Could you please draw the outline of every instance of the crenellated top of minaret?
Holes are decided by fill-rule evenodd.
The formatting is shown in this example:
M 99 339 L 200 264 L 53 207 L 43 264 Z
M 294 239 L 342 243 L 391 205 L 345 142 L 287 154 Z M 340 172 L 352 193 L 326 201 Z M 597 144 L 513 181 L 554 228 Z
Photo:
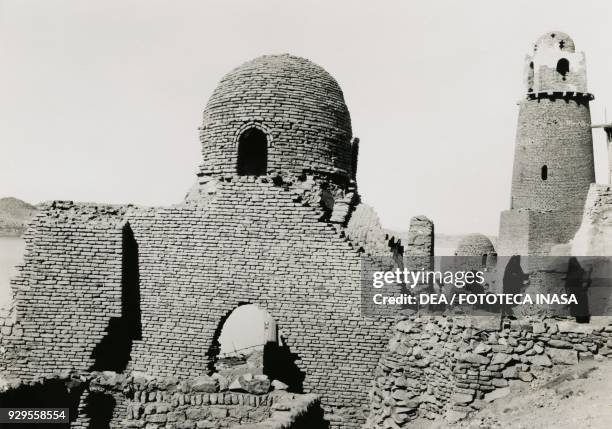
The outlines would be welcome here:
M 527 93 L 532 94 L 556 92 L 569 93 L 587 94 L 586 64 L 584 52 L 576 52 L 574 42 L 569 35 L 555 30 L 542 35 L 536 42 L 532 54 L 525 57 L 525 84 Z

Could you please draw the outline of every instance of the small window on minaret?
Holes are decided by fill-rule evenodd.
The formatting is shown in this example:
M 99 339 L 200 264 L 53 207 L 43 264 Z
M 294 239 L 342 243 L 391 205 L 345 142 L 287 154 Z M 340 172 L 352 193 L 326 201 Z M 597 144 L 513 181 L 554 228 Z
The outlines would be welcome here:
M 569 62 L 566 58 L 561 58 L 558 62 L 556 67 L 556 71 L 563 76 L 564 80 L 566 75 L 569 71 Z
M 239 138 L 238 147 L 237 171 L 239 175 L 259 176 L 267 174 L 267 138 L 265 133 L 256 128 L 251 128 L 244 131 Z
M 546 165 L 543 165 L 541 169 L 541 179 L 543 180 L 547 180 L 548 176 L 548 169 Z

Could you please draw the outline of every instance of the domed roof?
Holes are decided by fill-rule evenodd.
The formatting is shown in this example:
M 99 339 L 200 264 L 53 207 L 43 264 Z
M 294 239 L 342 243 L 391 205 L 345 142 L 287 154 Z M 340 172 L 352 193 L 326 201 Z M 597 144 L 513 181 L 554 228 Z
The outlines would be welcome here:
M 235 172 L 236 156 L 235 145 L 240 134 L 250 127 L 258 128 L 266 134 L 268 139 L 268 173 L 283 171 L 296 172 L 315 171 L 349 176 L 351 168 L 351 141 L 352 135 L 350 115 L 340 87 L 334 78 L 320 66 L 304 58 L 284 54 L 261 56 L 245 63 L 224 76 L 214 91 L 206 106 L 201 136 L 204 160 L 202 171 L 226 173 Z
M 567 34 L 559 31 L 551 31 L 539 37 L 535 44 L 534 48 L 534 52 L 535 52 L 541 49 L 556 49 L 569 52 L 575 52 L 575 46 L 574 42 L 571 37 Z
M 467 235 L 461 239 L 457 246 L 455 253 L 456 256 L 480 256 L 495 253 L 495 249 L 489 238 L 482 234 L 475 233 Z

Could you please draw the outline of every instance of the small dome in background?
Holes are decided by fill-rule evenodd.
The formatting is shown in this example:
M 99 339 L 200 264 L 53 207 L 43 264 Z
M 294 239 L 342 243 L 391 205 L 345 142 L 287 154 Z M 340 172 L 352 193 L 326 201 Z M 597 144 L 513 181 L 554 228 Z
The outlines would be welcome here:
M 481 256 L 496 253 L 495 249 L 489 238 L 482 234 L 474 233 L 475 234 L 470 234 L 462 238 L 458 244 L 455 252 L 455 256 Z
M 569 52 L 575 52 L 575 46 L 574 42 L 571 37 L 567 34 L 562 32 L 556 31 L 551 31 L 541 36 L 536 42 L 534 48 L 534 52 L 537 52 L 543 49 L 555 49 L 564 51 Z

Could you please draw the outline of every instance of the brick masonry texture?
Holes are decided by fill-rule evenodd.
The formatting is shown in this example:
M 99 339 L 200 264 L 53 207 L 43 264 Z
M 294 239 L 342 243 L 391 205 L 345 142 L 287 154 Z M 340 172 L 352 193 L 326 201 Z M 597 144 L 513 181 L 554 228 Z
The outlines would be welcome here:
M 201 133 L 203 161 L 200 174 L 211 175 L 235 175 L 237 159 L 237 143 L 241 132 L 250 127 L 256 127 L 264 131 L 268 139 L 268 174 L 287 173 L 298 175 L 306 171 L 327 173 L 337 175 L 341 181 L 352 177 L 351 148 L 352 131 L 349 111 L 344 102 L 343 94 L 335 79 L 321 67 L 305 59 L 288 55 L 273 55 L 260 57 L 246 63 L 227 74 L 220 82 L 206 106 Z
M 512 188 L 512 208 L 522 208 L 568 210 L 578 215 L 582 213 L 584 202 L 589 185 L 594 182 L 594 168 L 590 113 L 588 103 L 581 100 L 540 98 L 521 102 L 519 113 Z M 543 166 L 547 166 L 547 179 L 543 181 L 541 171 Z
M 121 316 L 122 224 L 123 209 L 110 206 L 85 205 L 77 207 L 70 203 L 56 202 L 42 208 L 25 235 L 27 254 L 18 276 L 13 282 L 18 324 L 22 327 L 22 333 L 18 339 L 20 364 L 18 368 L 20 376 L 31 379 L 41 377 L 58 371 L 74 369 L 84 370 L 93 364 L 92 350 L 104 335 L 110 318 Z
M 539 377 L 554 365 L 568 365 L 577 363 L 581 360 L 612 356 L 612 325 L 602 319 L 599 324 L 583 325 L 570 320 L 538 319 L 526 319 L 500 322 L 499 318 L 479 317 L 415 317 L 397 322 L 394 334 L 376 370 L 371 394 L 372 410 L 366 424 L 367 428 L 393 428 L 410 427 L 410 422 L 418 417 L 435 418 L 443 415 L 450 423 L 509 393 L 509 384 L 520 381 L 529 382 Z
M 205 108 L 201 133 L 203 161 L 198 180 L 182 204 L 161 208 L 54 202 L 43 207 L 26 234 L 27 252 L 19 275 L 14 281 L 18 328 L 1 339 L 6 348 L 1 368 L 28 384 L 51 378 L 63 371 L 115 370 L 127 374 L 138 371 L 157 377 L 197 377 L 212 371 L 219 348 L 218 337 L 224 320 L 239 304 L 256 303 L 274 318 L 303 378 L 299 388 L 319 395 L 333 427 L 353 427 L 364 421 L 367 410 L 367 386 L 390 331 L 391 320 L 361 317 L 361 258 L 368 252 L 393 255 L 401 245 L 367 220 L 360 242 L 352 242 L 347 224 L 353 213 L 363 212 L 354 180 L 357 152 L 352 150 L 350 116 L 338 84 L 325 70 L 307 60 L 287 55 L 260 57 L 239 67 L 224 77 Z M 267 174 L 258 177 L 237 175 L 237 138 L 250 127 L 263 131 L 267 139 Z M 105 355 L 105 349 L 122 339 L 123 364 Z M 136 308 L 126 308 L 126 292 L 137 293 Z M 117 406 L 114 423 L 125 399 L 113 393 Z M 120 335 L 127 329 L 134 330 L 128 338 Z M 378 219 L 373 212 L 364 219 Z
M 501 217 L 498 250 L 499 255 L 528 254 L 548 254 L 552 246 L 569 241 L 575 234 L 580 224 L 586 197 L 590 184 L 595 181 L 590 112 L 589 105 L 592 96 L 586 92 L 586 69 L 583 53 L 576 53 L 574 43 L 568 35 L 558 32 L 550 32 L 539 38 L 535 45 L 533 56 L 527 56 L 526 79 L 527 97 L 520 102 L 515 149 L 510 210 L 503 212 Z M 569 64 L 568 72 L 558 69 L 558 60 L 567 60 Z
M 113 404 L 108 417 L 111 427 L 181 428 L 229 426 L 234 423 L 255 429 L 296 428 L 300 415 L 315 417 L 319 404 L 332 428 L 360 427 L 367 420 L 368 427 L 401 427 L 418 415 L 429 417 L 445 414 L 452 421 L 481 406 L 491 394 L 502 395 L 509 380 L 529 381 L 547 367 L 610 354 L 612 328 L 574 325 L 541 317 L 521 323 L 469 321 L 459 318 L 412 318 L 395 323 L 388 313 L 376 318 L 362 316 L 362 267 L 365 261 L 379 270 L 432 262 L 434 226 L 430 220 L 421 216 L 412 219 L 407 244 L 384 232 L 375 210 L 361 203 L 355 181 L 358 140 L 352 141 L 350 118 L 340 87 L 328 73 L 308 60 L 287 55 L 257 57 L 224 76 L 205 109 L 201 133 L 203 161 L 195 184 L 183 202 L 167 207 L 116 206 L 56 201 L 43 206 L 26 233 L 26 258 L 13 282 L 15 305 L 2 315 L 0 369 L 13 388 L 42 388 L 52 380 L 65 380 L 66 386 L 82 385 L 74 427 L 85 428 L 92 422 L 91 403 Z M 571 38 L 561 47 L 544 38 L 533 62 L 542 61 L 533 77 L 546 92 L 530 91 L 519 112 L 511 210 L 502 213 L 500 254 L 546 254 L 553 245 L 566 242 L 578 228 L 588 185 L 594 180 L 587 94 L 577 93 L 584 67 L 572 63 L 565 80 L 549 74 L 553 57 L 573 53 Z M 272 315 L 293 357 L 291 363 L 302 378 L 287 404 L 275 409 L 277 392 L 230 392 L 216 385 L 212 391 L 193 390 L 193 379 L 209 387 L 219 350 L 218 338 L 225 319 L 239 305 L 254 303 Z M 254 128 L 264 133 L 267 146 L 266 171 L 257 176 L 238 175 L 238 143 L 244 132 Z M 541 166 L 549 167 L 546 182 L 541 177 Z M 541 52 L 559 47 L 548 59 Z
M 348 411 L 351 415 L 343 425 L 360 422 L 359 408 L 367 403 L 367 385 L 387 338 L 389 323 L 360 317 L 360 253 L 331 223 L 319 221 L 325 211 L 296 202 L 296 194 L 263 179 L 243 177 L 220 183 L 215 197 L 200 204 L 193 203 L 164 208 L 109 207 L 54 202 L 41 211 L 29 230 L 26 262 L 15 284 L 23 328 L 22 363 L 11 368 L 20 377 L 30 379 L 50 377 L 59 370 L 87 370 L 94 362 L 92 351 L 105 335 L 109 319 L 121 316 L 121 252 L 123 224 L 129 224 L 138 245 L 142 339 L 133 342 L 129 368 L 159 376 L 193 377 L 206 373 L 215 357 L 215 336 L 223 318 L 241 303 L 254 303 L 268 311 L 275 319 L 292 352 L 299 356 L 297 366 L 305 375 L 303 390 L 320 394 L 329 413 Z
M 482 234 L 469 234 L 462 238 L 458 244 L 455 253 L 456 256 L 481 256 L 495 253 L 495 249 L 489 238 Z
M 406 253 L 412 256 L 434 256 L 434 225 L 432 221 L 425 216 L 421 215 L 412 217 L 410 221 L 410 226 L 407 239 L 406 247 Z

